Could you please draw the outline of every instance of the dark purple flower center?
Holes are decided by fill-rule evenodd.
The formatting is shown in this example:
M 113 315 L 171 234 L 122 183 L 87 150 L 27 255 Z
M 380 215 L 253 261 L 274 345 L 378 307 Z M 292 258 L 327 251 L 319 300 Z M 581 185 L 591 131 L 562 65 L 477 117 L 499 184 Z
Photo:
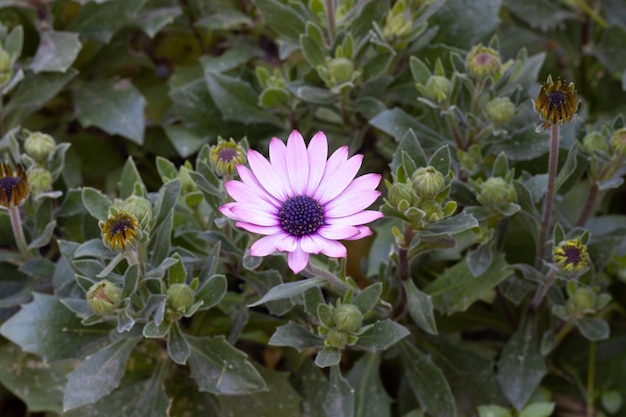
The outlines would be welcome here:
M 287 199 L 280 208 L 278 213 L 282 229 L 291 236 L 298 237 L 315 233 L 324 223 L 325 219 L 325 212 L 323 207 L 319 202 L 312 198 L 304 195 L 300 195 Z
M 120 234 L 126 239 L 127 235 L 126 231 L 128 230 L 133 231 L 135 227 L 131 219 L 127 218 L 119 218 L 114 221 L 111 225 L 110 230 L 110 235 L 113 236 Z
M 21 179 L 16 177 L 2 177 L 4 178 L 0 178 L 0 186 L 4 191 L 6 195 L 7 199 L 8 203 L 9 202 L 11 201 L 11 197 L 13 192 L 21 181 Z
M 566 264 L 572 264 L 577 267 L 583 260 L 582 255 L 580 248 L 573 246 L 565 245 L 562 249 L 566 259 Z
M 230 161 L 234 160 L 237 156 L 237 149 L 233 148 L 224 148 L 219 151 L 219 159 L 223 161 Z
M 548 96 L 550 101 L 550 105 L 553 107 L 559 108 L 564 105 L 565 105 L 566 101 L 566 95 L 564 92 L 560 91 L 554 91 L 549 93 L 548 92 Z

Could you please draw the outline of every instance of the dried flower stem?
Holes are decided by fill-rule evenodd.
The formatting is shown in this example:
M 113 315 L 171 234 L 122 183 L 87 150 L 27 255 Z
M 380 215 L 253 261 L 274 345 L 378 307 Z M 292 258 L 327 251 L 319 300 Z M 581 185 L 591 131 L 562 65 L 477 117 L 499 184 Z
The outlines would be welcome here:
M 559 147 L 560 125 L 551 125 L 550 136 L 549 164 L 548 169 L 548 181 L 547 190 L 544 202 L 540 235 L 537 247 L 535 267 L 538 268 L 544 253 L 548 232 L 550 228 L 555 190 L 555 183 L 557 172 Z
M 25 261 L 32 259 L 32 255 L 28 249 L 25 236 L 23 231 L 21 217 L 19 207 L 15 206 L 8 207 L 8 210 L 11 224 L 15 241 L 22 256 Z

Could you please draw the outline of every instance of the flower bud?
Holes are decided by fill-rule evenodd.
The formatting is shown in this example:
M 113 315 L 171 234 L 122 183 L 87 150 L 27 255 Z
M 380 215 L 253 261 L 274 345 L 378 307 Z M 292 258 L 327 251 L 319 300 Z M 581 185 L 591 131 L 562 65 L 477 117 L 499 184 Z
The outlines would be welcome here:
M 615 131 L 611 139 L 610 138 L 610 143 L 611 147 L 615 154 L 622 156 L 626 156 L 626 128 L 622 128 Z
M 596 301 L 596 294 L 591 289 L 584 287 L 580 287 L 575 290 L 573 297 L 573 300 L 578 308 L 581 310 L 589 310 L 593 311 Z
M 596 131 L 592 131 L 586 135 L 583 139 L 583 147 L 586 152 L 591 153 L 594 151 L 599 151 L 606 152 L 609 150 L 609 146 L 605 137 L 600 133 Z
M 447 78 L 443 76 L 433 75 L 429 77 L 425 86 L 425 93 L 428 98 L 438 103 L 442 103 L 448 96 L 450 92 L 451 88 L 451 81 Z
M 12 65 L 11 58 L 7 51 L 0 46 L 0 86 L 3 86 L 9 82 L 11 78 L 12 74 Z
M 515 106 L 508 97 L 499 97 L 495 98 L 487 103 L 485 109 L 487 115 L 492 122 L 497 125 L 507 123 L 514 117 L 515 113 Z
M 554 261 L 561 270 L 565 272 L 574 273 L 580 272 L 587 267 L 589 259 L 586 245 L 582 244 L 579 239 L 569 239 L 558 244 L 553 250 L 553 257 Z
M 333 320 L 337 329 L 346 332 L 356 332 L 361 326 L 363 315 L 356 305 L 349 304 L 341 304 L 334 309 Z
M 167 291 L 167 301 L 170 306 L 175 310 L 183 313 L 187 311 L 193 304 L 195 299 L 195 295 L 193 290 L 186 284 L 182 283 L 178 283 L 170 286 Z
M 615 390 L 610 390 L 603 392 L 600 398 L 603 408 L 611 415 L 616 415 L 623 406 L 623 396 L 619 391 Z
M 122 292 L 121 288 L 107 280 L 103 280 L 92 285 L 89 289 L 86 296 L 88 305 L 93 312 L 98 316 L 105 316 L 113 313 L 120 303 Z
M 412 185 L 406 183 L 396 182 L 391 185 L 388 192 L 388 196 L 389 200 L 394 207 L 396 207 L 404 200 L 411 203 L 413 199 L 413 192 Z
M 491 208 L 497 208 L 501 207 L 507 203 L 515 201 L 514 187 L 501 177 L 492 177 L 481 184 L 481 191 L 477 198 L 477 199 L 483 206 Z
M 496 75 L 500 72 L 502 66 L 499 53 L 495 49 L 483 46 L 481 43 L 472 48 L 468 54 L 466 61 L 467 68 L 471 76 L 477 79 L 482 79 L 488 77 L 492 77 Z
M 442 173 L 431 166 L 420 168 L 412 174 L 413 187 L 417 194 L 421 198 L 432 198 L 436 196 L 445 189 L 445 179 Z
M 331 86 L 333 86 L 353 81 L 353 78 L 355 74 L 354 63 L 350 60 L 344 57 L 340 57 L 329 60 L 326 64 L 330 78 L 328 84 Z
M 194 181 L 191 177 L 189 173 L 190 169 L 185 166 L 181 166 L 179 170 L 179 177 L 181 185 L 181 193 L 184 195 L 196 191 L 197 187 L 196 183 Z
M 348 335 L 345 333 L 335 328 L 331 328 L 327 333 L 325 343 L 324 341 L 325 346 L 333 348 L 342 349 L 345 347 L 348 342 Z
M 56 144 L 55 140 L 50 135 L 39 132 L 34 132 L 28 136 L 24 144 L 24 151 L 38 162 L 45 162 L 54 151 Z
M 120 210 L 113 214 L 109 215 L 106 221 L 100 221 L 99 225 L 102 235 L 104 244 L 112 250 L 121 252 L 133 249 L 142 235 L 137 218 L 133 215 L 123 210 Z
M 31 167 L 27 172 L 28 182 L 30 186 L 31 192 L 36 196 L 44 192 L 50 191 L 52 188 L 53 179 L 51 173 L 44 168 L 38 167 Z
M 437 222 L 443 220 L 444 214 L 442 209 L 441 204 L 433 200 L 426 200 L 421 203 L 419 208 L 425 213 L 424 219 L 429 222 Z
M 148 221 L 152 218 L 152 206 L 151 201 L 143 197 L 136 195 L 131 195 L 121 203 L 121 209 L 134 216 L 138 221 L 142 222 L 146 215 Z
M 236 174 L 236 166 L 243 164 L 246 162 L 245 150 L 232 139 L 226 141 L 219 136 L 217 145 L 212 146 L 210 152 L 210 162 L 213 169 L 216 174 L 221 177 L 227 176 L 231 177 Z

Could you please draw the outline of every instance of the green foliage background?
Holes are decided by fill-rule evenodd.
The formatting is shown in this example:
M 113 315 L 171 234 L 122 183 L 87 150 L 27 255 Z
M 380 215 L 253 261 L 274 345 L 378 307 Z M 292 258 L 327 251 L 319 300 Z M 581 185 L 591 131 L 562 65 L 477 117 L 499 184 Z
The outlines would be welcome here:
M 571 416 L 620 415 L 626 393 L 624 296 L 626 256 L 625 164 L 616 151 L 587 148 L 583 139 L 591 132 L 600 132 L 605 144 L 624 123 L 621 113 L 626 109 L 626 4 L 619 0 L 372 0 L 0 0 L 0 42 L 11 58 L 0 111 L 0 149 L 8 160 L 18 155 L 29 130 L 50 133 L 60 145 L 47 166 L 53 173 L 55 192 L 25 205 L 25 223 L 36 259 L 17 263 L 8 215 L 0 213 L 0 377 L 0 415 L 8 417 L 27 415 L 98 416 L 371 416 Z M 336 302 L 337 294 L 320 291 L 322 281 L 308 280 L 297 288 L 284 286 L 296 281 L 281 258 L 253 259 L 246 254 L 251 236 L 227 227 L 216 209 L 225 199 L 222 184 L 208 166 L 209 146 L 230 137 L 264 153 L 271 136 L 285 138 L 296 128 L 307 138 L 323 129 L 333 150 L 342 145 L 365 155 L 363 172 L 382 172 L 388 187 L 409 179 L 418 168 L 431 164 L 447 177 L 437 217 L 417 220 L 396 201 L 385 207 L 386 218 L 374 224 L 375 238 L 350 245 L 347 265 L 331 262 L 326 267 L 343 277 L 347 272 L 368 297 L 356 298 L 371 325 L 351 350 L 322 349 L 316 325 L 326 325 L 316 305 Z M 585 236 L 592 266 L 575 279 L 558 276 L 540 307 L 532 309 L 532 295 L 545 284 L 546 265 L 535 265 L 541 199 L 545 191 L 549 138 L 534 129 L 540 122 L 531 104 L 548 74 L 574 83 L 581 101 L 577 119 L 563 127 L 553 241 Z M 105 219 L 114 199 L 148 195 L 153 203 L 148 249 L 150 270 L 114 269 L 129 294 L 145 279 L 163 284 L 147 285 L 155 303 L 138 313 L 130 308 L 113 323 L 89 322 L 83 293 L 114 257 L 102 246 L 97 221 Z M 185 282 L 199 276 L 198 310 L 162 328 L 151 316 L 165 301 L 164 283 L 181 278 Z M 498 50 L 504 70 L 485 81 L 474 80 L 465 61 L 469 50 L 480 43 Z M 490 177 L 504 177 L 514 189 L 515 200 L 493 210 L 480 199 L 481 185 Z M 485 106 L 494 97 L 508 97 L 515 106 L 515 115 L 499 125 L 489 118 Z M 441 101 L 426 88 L 431 75 L 446 77 L 452 84 Z M 579 221 L 580 213 L 595 186 L 599 191 L 590 217 Z M 573 301 L 578 288 L 590 289 L 592 302 L 583 309 Z M 188 194 L 180 168 L 186 160 L 195 189 Z M 386 314 L 390 304 L 407 306 L 400 314 Z M 409 260 L 402 260 L 402 239 L 408 237 Z M 219 374 L 223 362 L 237 369 L 224 372 L 226 383 Z M 610 165 L 612 172 L 604 177 L 593 170 Z M 196 198 L 202 200 L 199 214 L 191 209 Z

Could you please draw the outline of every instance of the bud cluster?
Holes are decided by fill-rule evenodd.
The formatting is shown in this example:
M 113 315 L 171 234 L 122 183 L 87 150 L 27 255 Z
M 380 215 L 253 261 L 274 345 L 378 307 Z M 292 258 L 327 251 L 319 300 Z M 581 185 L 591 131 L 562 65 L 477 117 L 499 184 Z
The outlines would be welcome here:
M 318 317 L 321 323 L 318 329 L 318 333 L 325 338 L 324 346 L 332 348 L 342 349 L 346 346 L 352 346 L 358 341 L 358 335 L 362 333 L 362 328 L 363 314 L 356 305 L 341 302 L 339 299 L 336 306 L 324 304 L 320 304 L 318 308 Z
M 586 316 L 597 314 L 600 310 L 607 306 L 611 299 L 610 295 L 606 293 L 598 293 L 599 288 L 593 288 L 583 285 L 573 280 L 568 282 L 566 288 L 567 300 L 565 306 L 561 305 L 553 307 L 553 313 L 558 317 L 564 320 L 580 319 Z

